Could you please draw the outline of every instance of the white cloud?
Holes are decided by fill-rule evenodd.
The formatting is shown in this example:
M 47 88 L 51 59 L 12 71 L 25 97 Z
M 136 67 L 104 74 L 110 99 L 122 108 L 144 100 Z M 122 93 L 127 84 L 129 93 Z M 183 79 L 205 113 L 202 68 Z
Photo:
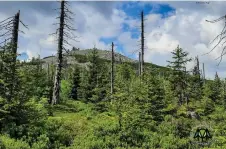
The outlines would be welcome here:
M 131 54 L 139 49 L 140 47 L 138 46 L 139 42 L 138 43 L 137 39 L 134 39 L 130 36 L 132 36 L 131 33 L 132 32 L 122 32 L 119 36 L 118 38 L 119 42 L 123 45 L 124 49 L 124 52 L 130 54 Z
M 209 23 L 205 21 L 206 19 L 211 20 L 223 16 L 226 12 L 225 8 L 226 4 L 222 2 L 212 2 L 208 5 L 199 5 L 194 2 L 169 2 L 170 6 L 174 7 L 176 11 L 175 15 L 170 14 L 168 18 L 162 18 L 160 14 L 150 14 L 145 16 L 146 20 L 145 25 L 145 32 L 146 41 L 145 45 L 147 48 L 145 52 L 145 60 L 156 64 L 167 65 L 166 61 L 171 58 L 170 52 L 179 44 L 183 49 L 189 52 L 192 57 L 199 55 L 200 61 L 201 63 L 205 62 L 207 75 L 205 76 L 214 76 L 215 71 L 222 71 L 218 74 L 223 77 L 223 71 L 226 71 L 225 64 L 226 66 L 226 58 L 224 58 L 222 64 L 218 67 L 215 66 L 219 62 L 214 59 L 219 56 L 222 48 L 221 46 L 217 47 L 216 50 L 205 56 L 200 56 L 203 54 L 211 50 L 211 49 L 217 41 L 211 45 L 209 43 L 213 40 L 216 35 L 220 33 L 223 26 L 224 21 L 215 24 Z M 133 29 L 140 26 L 140 18 L 134 19 L 121 10 L 109 7 L 108 9 L 112 9 L 111 13 L 107 15 L 103 13 L 102 8 L 98 9 L 89 3 L 80 3 L 72 3 L 72 11 L 76 14 L 75 18 L 74 27 L 78 30 L 74 33 L 79 36 L 78 41 L 80 42 L 72 42 L 73 45 L 82 49 L 91 48 L 95 45 L 101 49 L 110 49 L 110 46 L 99 40 L 102 38 L 106 38 L 117 37 L 118 41 L 122 44 L 125 50 L 124 52 L 129 54 L 139 49 L 137 39 L 132 38 L 132 33 L 128 31 L 122 32 L 123 22 Z M 20 34 L 19 40 L 21 41 L 20 45 L 19 52 L 27 52 L 30 58 L 39 54 L 41 48 L 41 57 L 48 56 L 56 53 L 57 43 L 52 42 L 53 38 L 48 35 L 54 32 L 56 28 L 52 24 L 58 22 L 54 18 L 56 16 L 47 16 L 41 12 L 35 11 L 33 12 L 29 12 L 30 17 L 34 20 L 30 25 L 25 19 L 25 23 L 29 25 L 29 30 L 24 29 L 21 25 L 20 28 L 27 33 L 24 35 Z M 0 18 L 5 18 L 8 17 L 0 13 Z M 26 19 L 26 12 L 20 17 Z M 155 9 L 160 9 L 155 2 Z M 143 2 L 139 2 L 138 5 L 143 4 Z M 189 64 L 189 68 L 193 65 Z
M 56 43 L 55 40 L 56 42 L 56 38 L 53 36 L 49 36 L 45 39 L 40 39 L 39 42 L 42 46 L 47 47 L 45 46 L 49 47 L 53 47 Z
M 147 30 L 146 37 L 146 45 L 148 49 L 146 53 L 146 59 L 151 62 L 158 64 L 162 63 L 163 60 L 165 61 L 170 59 L 171 56 L 168 53 L 174 49 L 175 49 L 178 44 L 186 51 L 188 51 L 192 57 L 199 55 L 200 61 L 202 63 L 204 62 L 206 65 L 206 70 L 207 76 L 214 76 L 215 72 L 220 70 L 218 69 L 223 69 L 222 66 L 216 67 L 218 61 L 214 60 L 219 56 L 222 49 L 222 46 L 217 47 L 214 51 L 209 54 L 205 56 L 200 56 L 205 53 L 209 52 L 214 46 L 217 42 L 217 41 L 210 45 L 209 43 L 221 32 L 224 22 L 220 22 L 214 24 L 206 22 L 205 20 L 210 20 L 218 18 L 223 14 L 216 14 L 218 13 L 211 14 L 211 10 L 205 9 L 205 13 L 199 10 L 190 10 L 190 7 L 176 7 L 176 14 L 167 18 L 163 19 L 159 16 L 155 14 L 150 14 L 146 17 L 150 20 L 146 27 L 148 31 Z M 160 58 L 153 60 L 153 56 L 154 58 L 156 54 Z M 225 57 L 221 65 L 226 64 L 226 60 Z M 192 63 L 189 63 L 188 66 L 190 68 L 192 67 Z M 161 57 L 168 58 L 166 59 L 162 59 Z M 223 74 L 219 73 L 222 78 Z
M 96 8 L 96 5 L 92 5 L 89 3 L 75 2 L 71 4 L 71 10 L 77 15 L 73 16 L 74 18 L 74 22 L 73 27 L 77 29 L 74 34 L 81 38 L 76 39 L 80 42 L 71 41 L 70 43 L 74 46 L 82 49 L 91 48 L 95 45 L 98 48 L 106 50 L 110 49 L 110 46 L 99 40 L 102 38 L 115 37 L 119 35 L 121 31 L 122 27 L 122 23 L 125 22 L 126 16 L 124 12 L 117 9 L 113 9 L 111 14 L 107 15 L 102 12 Z M 21 15 L 22 20 L 29 26 L 29 31 L 20 25 L 20 29 L 21 29 L 27 34 L 20 34 L 19 39 L 19 47 L 18 51 L 21 53 L 26 52 L 30 58 L 34 56 L 38 56 L 38 54 L 41 54 L 41 57 L 50 56 L 48 55 L 56 54 L 57 46 L 57 42 L 53 42 L 54 38 L 48 35 L 56 31 L 57 26 L 53 26 L 53 23 L 59 22 L 55 18 L 57 17 L 57 13 L 55 16 L 45 14 L 40 11 L 32 11 L 28 13 L 33 18 L 32 22 L 26 18 L 26 12 Z M 5 14 L 0 12 L 0 18 L 6 18 L 8 17 L 2 14 Z M 112 9 L 111 6 L 107 8 Z M 39 52 L 41 48 L 41 53 Z
M 148 50 L 149 50 L 163 54 L 166 53 L 168 53 L 174 50 L 177 45 L 179 45 L 178 39 L 177 41 L 172 35 L 162 32 L 161 31 L 156 29 L 147 36 L 147 44 Z

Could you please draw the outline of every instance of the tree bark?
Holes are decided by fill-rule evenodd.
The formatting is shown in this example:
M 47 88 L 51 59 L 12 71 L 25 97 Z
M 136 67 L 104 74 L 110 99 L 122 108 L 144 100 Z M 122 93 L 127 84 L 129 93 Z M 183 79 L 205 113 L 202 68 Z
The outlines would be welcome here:
M 204 62 L 203 65 L 203 82 L 205 85 L 205 71 Z
M 139 52 L 139 71 L 138 69 L 139 73 L 139 76 L 141 76 L 141 52 Z
M 20 15 L 20 9 L 16 15 L 15 15 L 13 23 L 12 38 L 11 42 L 13 58 L 12 59 L 13 66 L 12 64 L 12 70 L 10 88 L 9 100 L 11 100 L 13 98 L 14 94 L 15 79 L 16 63 L 17 54 L 18 38 L 19 27 Z
M 58 44 L 57 61 L 55 77 L 54 84 L 53 94 L 52 103 L 53 105 L 58 103 L 60 99 L 60 87 L 61 77 L 62 63 L 63 59 L 62 55 L 63 45 L 63 37 L 64 27 L 65 9 L 64 11 L 65 7 L 65 1 L 63 0 L 61 2 L 61 7 L 60 24 L 59 33 Z
M 112 41 L 112 53 L 111 66 L 111 94 L 115 93 L 114 92 L 114 44 Z
M 143 74 L 144 70 L 144 14 L 142 10 L 141 15 L 141 76 Z

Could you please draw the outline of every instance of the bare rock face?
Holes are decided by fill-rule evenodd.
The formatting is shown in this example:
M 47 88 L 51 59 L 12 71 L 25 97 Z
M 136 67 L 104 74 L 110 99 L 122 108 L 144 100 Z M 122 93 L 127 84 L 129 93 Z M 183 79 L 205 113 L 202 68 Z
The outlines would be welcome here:
M 200 116 L 194 111 L 187 111 L 187 114 L 189 118 L 196 119 L 200 119 Z

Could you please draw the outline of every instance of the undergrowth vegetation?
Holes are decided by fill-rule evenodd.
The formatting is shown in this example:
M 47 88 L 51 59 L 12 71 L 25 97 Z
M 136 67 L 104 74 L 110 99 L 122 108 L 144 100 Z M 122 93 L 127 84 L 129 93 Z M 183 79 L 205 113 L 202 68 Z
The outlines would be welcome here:
M 136 68 L 128 63 L 120 63 L 115 66 L 115 90 L 113 94 L 110 93 L 110 63 L 98 58 L 97 52 L 93 52 L 86 58 L 90 60 L 89 68 L 84 68 L 76 64 L 64 68 L 61 84 L 60 100 L 58 104 L 54 105 L 49 104 L 52 97 L 53 79 L 54 69 L 48 69 L 42 68 L 42 64 L 40 59 L 34 59 L 30 62 L 21 62 L 17 61 L 14 79 L 15 88 L 10 88 L 10 73 L 12 68 L 9 62 L 6 66 L 7 59 L 12 55 L 1 52 L 1 64 L 0 81 L 0 149 L 61 149 L 65 148 L 72 149 L 124 149 L 128 148 L 135 149 L 151 149 L 157 148 L 172 149 L 199 148 L 201 147 L 193 142 L 192 132 L 197 126 L 202 125 L 208 126 L 212 137 L 209 145 L 202 147 L 207 148 L 226 148 L 226 109 L 225 82 L 218 77 L 217 72 L 214 80 L 204 80 L 200 74 L 200 70 L 195 67 L 193 73 L 184 72 L 185 64 L 189 59 L 188 56 L 181 48 L 177 47 L 173 53 L 172 59 L 169 63 L 169 70 L 171 75 L 163 76 L 158 73 L 154 72 L 146 65 L 145 72 L 142 76 L 138 76 Z M 13 91 L 13 96 L 8 97 L 11 91 Z

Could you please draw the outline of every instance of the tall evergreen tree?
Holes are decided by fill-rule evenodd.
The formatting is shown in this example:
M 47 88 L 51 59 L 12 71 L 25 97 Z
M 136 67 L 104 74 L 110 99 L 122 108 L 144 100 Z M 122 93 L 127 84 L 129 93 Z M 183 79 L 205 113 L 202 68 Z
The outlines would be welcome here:
M 78 98 L 78 93 L 80 85 L 80 71 L 78 67 L 75 67 L 73 71 L 72 78 L 72 88 L 70 97 L 75 100 L 79 99 Z
M 21 66 L 19 70 L 21 78 L 23 91 L 26 96 L 27 94 L 27 98 L 35 97 L 40 98 L 47 95 L 47 97 L 49 97 L 48 93 L 46 93 L 48 82 L 49 84 L 48 79 L 46 76 L 47 72 L 42 67 L 42 62 L 40 58 L 40 57 L 36 58 L 32 58 L 30 62 L 22 63 L 21 62 Z M 40 81 L 41 80 L 43 81 Z
M 149 111 L 155 121 L 159 122 L 163 121 L 163 110 L 165 106 L 164 103 L 164 98 L 165 94 L 164 89 L 162 84 L 163 84 L 158 77 L 154 77 L 152 76 L 148 81 L 148 97 L 149 99 L 151 104 L 149 108 Z
M 211 98 L 214 102 L 219 103 L 221 102 L 221 94 L 222 90 L 221 86 L 222 87 L 220 78 L 219 77 L 217 72 L 216 72 L 214 81 L 211 83 L 210 87 L 211 91 L 212 91 L 210 95 L 210 100 Z
M 226 109 L 226 77 L 223 82 L 223 104 Z
M 9 100 L 10 99 L 12 99 L 14 93 L 17 92 L 19 83 L 18 76 L 18 71 L 17 66 L 18 62 L 17 61 L 13 61 L 11 60 L 15 58 L 15 54 L 12 51 L 12 46 L 9 42 L 9 44 L 7 44 L 3 47 L 4 51 L 1 51 L 0 60 L 1 58 L 1 67 L 2 71 L 0 73 L 1 86 L 0 90 L 1 94 L 0 96 Z
M 88 57 L 90 64 L 88 66 L 88 71 L 86 75 L 86 82 L 84 79 L 82 86 L 83 93 L 83 97 L 86 101 L 90 101 L 92 97 L 94 94 L 94 89 L 97 87 L 98 83 L 98 73 L 100 69 L 100 65 L 98 52 L 96 47 L 95 46 L 92 50 L 92 51 Z
M 89 78 L 89 83 L 91 84 L 91 88 L 95 88 L 98 82 L 96 81 L 98 81 L 97 77 L 98 79 L 98 75 L 99 61 L 99 57 L 98 52 L 96 47 L 94 47 L 90 56 L 90 60 L 89 58 L 91 64 L 89 66 L 90 75 Z
M 193 74 L 190 79 L 191 85 L 191 94 L 192 98 L 197 99 L 201 99 L 202 97 L 203 84 L 203 80 L 201 78 L 201 73 L 199 67 L 199 60 L 197 56 L 196 59 L 196 63 L 194 67 L 192 72 Z
M 171 52 L 173 56 L 172 57 L 173 61 L 168 61 L 169 63 L 168 67 L 172 69 L 172 76 L 170 77 L 170 81 L 172 85 L 172 89 L 173 89 L 176 96 L 178 96 L 180 105 L 183 104 L 184 100 L 184 92 L 187 86 L 186 77 L 186 65 L 190 60 L 191 62 L 191 58 L 188 58 L 188 53 L 184 51 L 183 50 L 183 49 L 179 47 L 179 44 L 178 47 L 172 52 Z

